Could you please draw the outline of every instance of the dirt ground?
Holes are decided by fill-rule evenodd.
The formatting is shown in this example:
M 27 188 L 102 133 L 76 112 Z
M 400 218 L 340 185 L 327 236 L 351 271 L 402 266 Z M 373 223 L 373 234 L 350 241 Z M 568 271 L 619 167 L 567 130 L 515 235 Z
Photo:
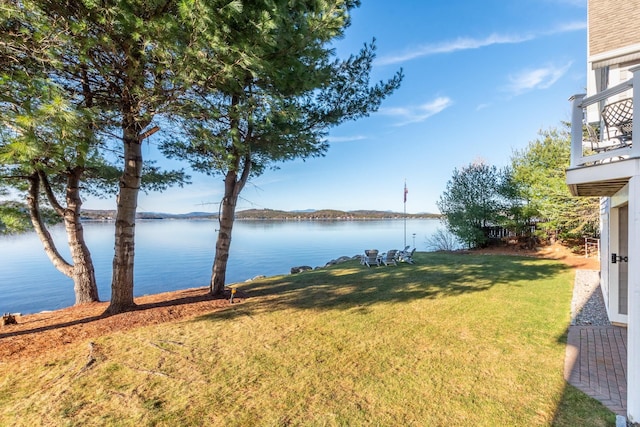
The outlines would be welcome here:
M 532 256 L 558 260 L 576 269 L 599 270 L 600 266 L 599 259 L 594 257 L 587 258 L 582 255 L 578 255 L 572 252 L 566 247 L 557 243 L 555 244 L 541 247 L 534 250 L 521 249 L 514 247 L 500 247 L 477 250 L 472 251 L 475 253 L 500 254 L 527 256 Z
M 108 305 L 107 302 L 76 306 L 54 311 L 16 317 L 17 324 L 0 326 L 0 361 L 33 356 L 58 350 L 71 343 L 97 337 L 111 332 L 127 330 L 143 326 L 175 321 L 209 313 L 229 306 L 229 294 L 219 298 L 214 298 L 208 295 L 208 288 L 204 287 L 145 296 L 136 298 L 137 310 L 111 316 L 102 316 Z M 573 268 L 599 270 L 599 261 L 595 258 L 587 258 L 572 253 L 563 246 L 558 244 L 544 247 L 534 251 L 509 248 L 491 248 L 479 252 L 489 254 L 506 254 L 541 257 L 559 260 Z M 234 303 L 242 303 L 247 296 L 239 290 L 234 299 Z

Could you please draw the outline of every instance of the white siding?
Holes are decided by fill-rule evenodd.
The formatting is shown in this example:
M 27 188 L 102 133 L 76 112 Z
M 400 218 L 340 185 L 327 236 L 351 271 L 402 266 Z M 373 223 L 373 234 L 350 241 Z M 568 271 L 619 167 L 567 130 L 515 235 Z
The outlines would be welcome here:
M 601 198 L 600 209 L 600 228 L 601 234 L 600 239 L 600 262 L 601 270 L 600 277 L 601 289 L 609 317 L 611 314 L 609 303 L 610 287 L 609 285 L 610 257 L 611 252 L 610 247 L 610 231 L 609 224 L 610 218 L 609 214 L 610 210 L 611 199 L 607 197 L 608 198 Z

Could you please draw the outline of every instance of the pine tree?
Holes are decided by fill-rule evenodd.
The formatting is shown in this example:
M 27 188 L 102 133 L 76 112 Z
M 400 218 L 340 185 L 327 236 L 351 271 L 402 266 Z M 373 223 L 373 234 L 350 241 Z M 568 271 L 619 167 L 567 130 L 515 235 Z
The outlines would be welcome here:
M 163 145 L 163 150 L 168 156 L 188 159 L 194 169 L 212 175 L 221 174 L 224 178 L 224 194 L 220 203 L 220 223 L 210 285 L 211 294 L 221 294 L 224 288 L 234 218 L 238 197 L 250 177 L 259 175 L 267 168 L 284 161 L 323 155 L 328 147 L 325 137 L 329 128 L 343 122 L 365 116 L 377 109 L 383 99 L 399 87 L 402 76 L 399 72 L 389 80 L 370 86 L 369 80 L 374 54 L 374 44 L 367 45 L 357 54 L 345 60 L 337 60 L 329 43 L 342 35 L 349 22 L 349 11 L 360 2 L 335 0 L 331 1 L 276 1 L 259 4 L 246 4 L 241 13 L 230 13 L 223 17 L 224 27 L 222 43 L 203 53 L 203 57 L 217 59 L 196 67 L 206 76 L 215 76 L 215 79 L 203 79 L 193 86 L 182 104 L 180 137 Z
M 54 208 L 66 214 L 72 211 L 79 215 L 79 181 L 90 171 L 98 188 L 108 182 L 113 170 L 112 165 L 92 161 L 100 158 L 93 149 L 112 150 L 121 155 L 123 160 L 118 185 L 115 243 L 110 314 L 133 308 L 134 228 L 138 194 L 142 184 L 143 164 L 141 143 L 160 128 L 152 121 L 174 98 L 179 91 L 182 67 L 182 61 L 198 33 L 192 24 L 206 21 L 192 18 L 198 15 L 189 2 L 106 1 L 100 2 L 78 0 L 6 1 L 0 13 L 3 31 L 0 58 L 5 73 L 2 77 L 9 82 L 25 82 L 35 76 L 45 76 L 43 90 L 55 88 L 67 112 L 82 112 L 84 119 L 72 129 L 85 138 L 70 137 L 69 132 L 54 141 L 46 141 L 51 152 L 41 145 L 33 154 L 46 162 L 63 160 L 67 154 L 55 141 L 77 152 L 74 163 L 67 164 L 68 189 L 74 188 L 73 206 L 62 207 L 49 197 L 54 194 L 50 171 L 42 167 L 31 173 L 30 204 L 38 204 L 41 184 Z M 179 172 L 161 173 L 149 167 L 160 180 L 159 187 L 184 180 L 184 174 Z M 24 86 L 15 93 L 23 94 L 16 106 L 23 109 L 30 100 Z M 107 147 L 115 140 L 115 147 Z

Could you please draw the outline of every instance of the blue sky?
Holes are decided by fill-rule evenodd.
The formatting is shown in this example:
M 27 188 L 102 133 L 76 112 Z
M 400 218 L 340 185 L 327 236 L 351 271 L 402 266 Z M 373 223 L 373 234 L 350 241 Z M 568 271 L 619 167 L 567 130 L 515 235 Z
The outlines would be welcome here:
M 360 8 L 355 10 L 345 37 L 335 44 L 338 55 L 344 57 L 359 50 L 364 43 L 376 38 L 377 54 L 372 81 L 389 78 L 401 67 L 405 75 L 401 88 L 384 101 L 379 111 L 364 119 L 344 124 L 330 131 L 330 147 L 325 157 L 282 163 L 278 171 L 269 171 L 248 183 L 241 196 L 237 209 L 262 208 L 288 210 L 329 208 L 343 210 L 371 209 L 403 212 L 403 187 L 406 179 L 408 190 L 406 209 L 409 213 L 438 212 L 436 204 L 454 170 L 479 160 L 501 167 L 509 164 L 512 154 L 537 138 L 539 130 L 560 126 L 561 121 L 570 121 L 569 96 L 586 91 L 586 0 L 460 0 L 438 1 L 402 0 L 363 0 Z M 195 211 L 216 211 L 223 190 L 222 177 L 207 177 L 193 174 L 193 185 L 158 194 L 140 195 L 138 210 L 180 213 Z M 84 208 L 115 208 L 115 200 L 86 200 Z M 145 157 L 159 159 L 152 142 L 144 146 Z

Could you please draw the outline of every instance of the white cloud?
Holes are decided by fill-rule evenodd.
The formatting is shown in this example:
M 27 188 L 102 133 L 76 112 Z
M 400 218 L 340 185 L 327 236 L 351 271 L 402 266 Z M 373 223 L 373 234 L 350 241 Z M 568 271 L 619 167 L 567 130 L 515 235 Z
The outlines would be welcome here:
M 416 58 L 438 54 L 449 53 L 464 50 L 475 49 L 491 45 L 498 44 L 518 43 L 532 39 L 532 36 L 510 36 L 493 34 L 483 39 L 463 38 L 459 38 L 455 40 L 434 44 L 428 44 L 416 47 L 410 51 L 392 56 L 381 57 L 376 63 L 383 65 L 393 64 L 408 61 Z
M 406 49 L 404 53 L 389 55 L 380 57 L 375 64 L 383 65 L 387 65 L 399 63 L 422 57 L 439 54 L 443 54 L 466 50 L 476 49 L 493 45 L 508 44 L 518 44 L 538 38 L 538 37 L 586 29 L 586 22 L 580 21 L 563 23 L 545 32 L 515 35 L 497 34 L 495 33 L 483 38 L 474 38 L 462 37 L 454 40 L 431 44 L 426 44 L 410 49 Z
M 366 137 L 362 135 L 356 135 L 354 136 L 329 136 L 327 139 L 328 142 L 333 143 L 347 142 L 354 141 L 362 140 L 366 139 Z
M 439 97 L 432 101 L 418 106 L 416 106 L 389 108 L 380 108 L 379 113 L 401 119 L 395 126 L 403 126 L 414 123 L 419 123 L 453 105 L 453 101 L 447 97 Z
M 568 71 L 572 64 L 572 62 L 570 62 L 563 66 L 559 67 L 552 65 L 535 69 L 522 71 L 518 74 L 509 76 L 509 83 L 506 89 L 514 95 L 518 95 L 531 90 L 538 89 L 545 89 L 550 87 L 564 75 Z

